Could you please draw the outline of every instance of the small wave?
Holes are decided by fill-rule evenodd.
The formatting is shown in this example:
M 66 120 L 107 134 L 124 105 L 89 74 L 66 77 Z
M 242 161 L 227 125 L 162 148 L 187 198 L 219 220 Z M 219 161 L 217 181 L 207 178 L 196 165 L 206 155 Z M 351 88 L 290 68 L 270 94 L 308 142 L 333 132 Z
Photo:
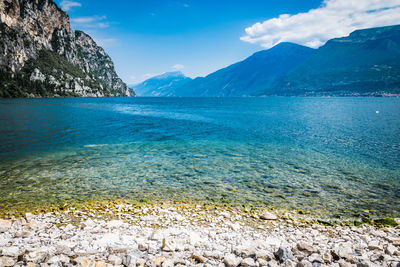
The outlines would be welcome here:
M 120 105 L 116 105 L 114 109 L 115 111 L 127 114 L 145 116 L 156 117 L 170 119 L 184 120 L 195 121 L 210 121 L 207 118 L 199 115 L 179 112 L 174 110 L 175 111 L 168 111 L 156 110 L 152 109 L 149 105 L 138 105 L 132 106 Z
M 85 148 L 89 148 L 100 147 L 107 145 L 105 144 L 87 144 L 89 145 L 84 145 Z

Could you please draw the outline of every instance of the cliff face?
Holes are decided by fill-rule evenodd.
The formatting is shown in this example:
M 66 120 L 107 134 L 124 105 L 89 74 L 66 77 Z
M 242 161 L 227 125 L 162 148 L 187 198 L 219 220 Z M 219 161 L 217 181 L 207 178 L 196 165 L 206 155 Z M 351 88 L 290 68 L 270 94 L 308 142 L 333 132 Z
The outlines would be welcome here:
M 112 60 L 101 47 L 96 44 L 91 37 L 80 31 L 71 30 L 68 15 L 51 0 L 0 0 L 0 76 L 1 82 L 0 89 L 1 97 L 53 96 L 62 95 L 87 96 L 127 96 L 134 95 L 116 74 Z

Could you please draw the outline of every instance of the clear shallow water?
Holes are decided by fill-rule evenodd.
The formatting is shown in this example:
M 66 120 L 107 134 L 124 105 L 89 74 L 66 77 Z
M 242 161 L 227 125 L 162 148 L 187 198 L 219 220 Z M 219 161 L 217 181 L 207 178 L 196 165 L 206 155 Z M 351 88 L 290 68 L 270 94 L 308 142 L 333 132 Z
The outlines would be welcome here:
M 303 209 L 334 215 L 354 215 L 367 209 L 379 216 L 400 216 L 400 98 L 296 98 L 272 97 L 265 98 L 93 98 L 0 100 L 0 210 L 36 207 L 43 204 L 96 199 L 129 199 L 214 201 L 218 203 L 250 204 Z

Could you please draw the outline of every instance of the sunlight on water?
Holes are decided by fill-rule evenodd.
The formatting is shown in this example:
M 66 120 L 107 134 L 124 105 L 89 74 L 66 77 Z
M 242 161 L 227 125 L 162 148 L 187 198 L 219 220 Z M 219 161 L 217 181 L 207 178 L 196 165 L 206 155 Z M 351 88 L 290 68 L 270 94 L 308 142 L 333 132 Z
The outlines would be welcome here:
M 311 210 L 323 214 L 355 215 L 367 209 L 378 215 L 400 216 L 400 99 L 354 98 L 265 98 L 243 99 L 189 99 L 112 98 L 108 99 L 53 99 L 1 101 L 0 124 L 1 151 L 0 158 L 0 209 L 32 207 L 45 203 L 59 203 L 94 199 L 173 200 L 210 201 L 220 203 L 249 204 Z

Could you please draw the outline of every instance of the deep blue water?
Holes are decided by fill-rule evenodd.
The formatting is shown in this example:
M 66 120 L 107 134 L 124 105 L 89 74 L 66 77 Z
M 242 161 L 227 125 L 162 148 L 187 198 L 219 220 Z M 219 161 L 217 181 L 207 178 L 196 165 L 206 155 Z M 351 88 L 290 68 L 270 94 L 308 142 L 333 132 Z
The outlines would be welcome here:
M 247 204 L 304 209 L 325 214 L 353 215 L 368 210 L 377 216 L 400 216 L 400 98 L 327 98 L 269 97 L 260 98 L 77 98 L 0 100 L 0 209 L 95 199 L 129 199 L 213 201 L 218 203 Z

